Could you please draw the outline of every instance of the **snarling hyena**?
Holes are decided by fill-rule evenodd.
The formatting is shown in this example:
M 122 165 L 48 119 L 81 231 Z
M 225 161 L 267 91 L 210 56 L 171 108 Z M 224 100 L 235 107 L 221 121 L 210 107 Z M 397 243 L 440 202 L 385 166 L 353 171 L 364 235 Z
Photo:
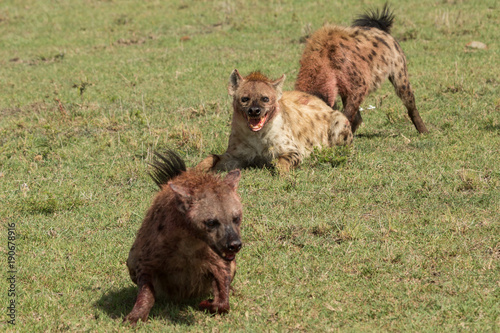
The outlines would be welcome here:
M 240 170 L 229 172 L 224 179 L 217 175 L 187 170 L 181 158 L 170 150 L 164 155 L 157 154 L 157 158 L 153 164 L 155 170 L 150 174 L 160 188 L 147 213 L 129 254 L 127 265 L 131 278 L 138 286 L 139 292 L 133 310 L 123 319 L 134 324 L 140 319 L 145 322 L 158 294 L 164 295 L 170 299 L 177 300 L 204 297 L 213 294 L 213 300 L 204 300 L 199 305 L 200 309 L 215 313 L 223 313 L 229 311 L 229 288 L 236 270 L 235 256 L 242 246 L 240 235 L 240 226 L 242 215 L 242 207 L 236 190 L 240 177 Z
M 254 72 L 243 78 L 238 71 L 234 70 L 231 75 L 228 90 L 233 99 L 233 115 L 230 136 L 227 151 L 222 155 L 210 155 L 196 167 L 202 170 L 229 170 L 254 166 L 271 166 L 274 162 L 280 171 L 286 171 L 300 163 L 302 159 L 308 156 L 314 147 L 318 147 L 350 144 L 353 138 L 349 122 L 341 112 L 335 111 L 320 99 L 307 93 L 295 91 L 282 92 L 285 75 L 276 80 L 271 80 L 259 72 Z
M 381 12 L 373 11 L 361 16 L 353 22 L 352 27 L 344 27 L 333 25 L 325 25 L 313 34 L 308 40 L 300 62 L 301 66 L 294 89 L 313 94 L 321 98 L 329 105 L 334 107 L 337 94 L 341 96 L 343 107 L 343 112 L 352 124 L 352 132 L 354 133 L 362 121 L 359 108 L 364 99 L 370 92 L 374 91 L 388 78 L 393 85 L 397 94 L 403 102 L 414 125 L 421 134 L 428 132 L 416 108 L 414 95 L 408 77 L 406 58 L 399 44 L 389 33 L 395 17 L 386 4 Z

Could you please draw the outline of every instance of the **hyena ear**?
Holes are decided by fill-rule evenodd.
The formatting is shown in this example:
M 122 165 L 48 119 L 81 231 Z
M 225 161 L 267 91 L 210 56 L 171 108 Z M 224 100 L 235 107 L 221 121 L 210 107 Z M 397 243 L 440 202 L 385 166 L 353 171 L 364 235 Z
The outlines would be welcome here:
M 228 88 L 228 92 L 230 96 L 233 96 L 235 93 L 243 78 L 240 74 L 236 68 L 231 74 L 230 76 Z
M 177 207 L 180 212 L 185 213 L 189 210 L 190 207 L 193 200 L 192 196 L 188 188 L 184 187 L 185 186 L 170 183 L 168 184 L 173 191 L 177 200 Z
M 237 169 L 228 173 L 224 179 L 224 182 L 229 185 L 232 190 L 236 190 L 240 179 L 241 177 L 241 173 L 239 169 Z
M 280 78 L 274 81 L 270 82 L 273 87 L 275 88 L 277 96 L 277 100 L 279 100 L 280 99 L 282 95 L 282 91 L 285 79 L 286 79 L 286 75 L 284 73 Z

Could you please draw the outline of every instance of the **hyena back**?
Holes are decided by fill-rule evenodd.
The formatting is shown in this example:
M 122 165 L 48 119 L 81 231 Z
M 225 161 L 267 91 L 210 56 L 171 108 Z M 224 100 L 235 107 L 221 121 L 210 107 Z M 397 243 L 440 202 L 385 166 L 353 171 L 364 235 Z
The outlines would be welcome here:
M 280 171 L 286 171 L 300 163 L 302 159 L 308 156 L 314 147 L 318 147 L 350 144 L 353 138 L 348 120 L 341 112 L 335 111 L 320 99 L 307 93 L 295 91 L 281 92 L 285 76 L 273 81 L 269 79 L 260 72 L 254 72 L 245 77 L 241 76 L 238 71 L 234 70 L 230 77 L 228 89 L 229 93 L 233 98 L 233 115 L 230 136 L 227 151 L 222 155 L 210 155 L 196 167 L 201 170 L 229 170 L 254 166 L 260 167 L 276 165 Z
M 360 16 L 351 27 L 344 27 L 333 25 L 325 25 L 313 34 L 308 40 L 300 62 L 301 66 L 294 89 L 313 94 L 321 98 L 330 106 L 334 107 L 337 95 L 341 96 L 343 107 L 343 112 L 350 121 L 354 133 L 362 121 L 359 108 L 364 99 L 370 92 L 374 91 L 388 78 L 393 85 L 398 96 L 402 100 L 415 127 L 421 133 L 428 133 L 416 107 L 413 91 L 409 81 L 405 55 L 397 41 L 389 34 L 393 23 L 394 17 L 386 4 L 381 12 L 376 11 Z
M 241 175 L 238 169 L 227 174 L 223 179 L 217 175 L 202 173 L 192 170 L 186 170 L 184 161 L 170 150 L 166 155 L 156 155 L 160 157 L 152 165 L 157 169 L 151 175 L 160 188 L 148 211 L 129 254 L 127 265 L 132 281 L 137 284 L 139 291 L 134 307 L 124 320 L 135 324 L 139 319 L 146 321 L 157 296 L 162 294 L 172 300 L 177 300 L 204 297 L 213 294 L 213 300 L 202 301 L 199 305 L 200 309 L 215 313 L 223 313 L 229 311 L 229 288 L 236 270 L 235 255 L 241 249 L 240 228 L 242 209 L 239 197 L 235 191 Z

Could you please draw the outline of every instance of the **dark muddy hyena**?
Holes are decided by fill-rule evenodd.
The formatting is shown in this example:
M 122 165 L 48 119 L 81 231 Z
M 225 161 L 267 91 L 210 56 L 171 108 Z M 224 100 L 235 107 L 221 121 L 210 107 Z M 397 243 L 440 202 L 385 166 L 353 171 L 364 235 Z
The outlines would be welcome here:
M 240 170 L 235 170 L 228 173 L 223 180 L 217 175 L 188 170 L 180 157 L 170 150 L 165 156 L 157 154 L 158 159 L 152 164 L 156 169 L 151 175 L 160 188 L 144 220 L 129 254 L 127 265 L 131 278 L 138 286 L 139 292 L 133 310 L 123 319 L 134 324 L 140 319 L 146 321 L 157 296 L 162 294 L 171 299 L 176 300 L 203 297 L 213 294 L 213 300 L 202 301 L 199 305 L 200 309 L 215 313 L 223 313 L 229 310 L 229 288 L 236 270 L 235 256 L 242 246 L 240 238 L 240 226 L 242 215 L 242 207 L 236 190 L 240 177 Z
M 428 132 L 416 108 L 414 95 L 409 81 L 405 56 L 399 44 L 389 33 L 394 20 L 394 16 L 386 4 L 380 13 L 378 10 L 361 16 L 353 22 L 352 27 L 344 27 L 333 25 L 325 25 L 313 34 L 308 40 L 300 62 L 301 66 L 295 86 L 296 90 L 307 92 L 317 96 L 333 107 L 337 96 L 340 95 L 343 103 L 343 112 L 351 123 L 353 134 L 362 121 L 359 108 L 365 97 L 371 92 L 376 90 L 384 80 L 389 79 L 395 88 L 397 94 L 403 102 L 408 111 L 409 116 L 416 128 L 421 133 Z

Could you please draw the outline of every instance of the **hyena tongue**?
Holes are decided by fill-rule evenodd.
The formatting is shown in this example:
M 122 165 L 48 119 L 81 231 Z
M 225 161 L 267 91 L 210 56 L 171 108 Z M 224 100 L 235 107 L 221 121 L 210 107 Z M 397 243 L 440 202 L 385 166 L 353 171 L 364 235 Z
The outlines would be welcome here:
M 249 126 L 252 131 L 259 131 L 264 125 L 266 118 L 267 117 L 263 117 L 261 118 L 249 118 L 248 121 Z

